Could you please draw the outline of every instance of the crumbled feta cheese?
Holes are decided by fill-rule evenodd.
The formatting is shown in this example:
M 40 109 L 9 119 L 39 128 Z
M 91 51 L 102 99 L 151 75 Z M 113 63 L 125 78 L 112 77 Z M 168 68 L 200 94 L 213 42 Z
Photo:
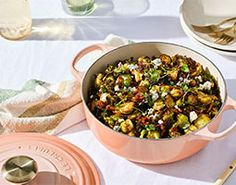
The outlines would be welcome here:
M 177 106 L 179 105 L 175 105 L 174 108 L 180 111 L 182 110 Z
M 165 97 L 168 93 L 167 92 L 163 92 L 161 95 L 161 97 Z
M 115 91 L 120 91 L 119 85 L 116 85 L 114 88 Z
M 138 89 L 135 87 L 128 87 L 128 90 L 132 92 Z
M 193 112 L 190 112 L 189 119 L 190 117 L 190 122 L 191 122 L 195 121 L 198 117 L 198 116 L 195 111 L 191 111 Z
M 123 89 L 126 90 L 127 88 L 125 85 Z
M 124 121 L 124 120 L 125 119 L 121 118 L 119 119 L 118 120 L 119 124 L 120 123 Z
M 181 82 L 182 81 L 187 84 L 191 83 L 189 82 L 191 81 L 187 78 L 189 78 L 189 73 L 185 79 L 184 80 L 181 76 L 180 78 L 182 78 Z
M 197 79 L 201 82 L 202 82 L 202 77 L 201 76 L 198 76 L 194 78 Z
M 136 91 L 137 89 L 138 88 L 134 87 L 133 86 L 132 91 Z
M 191 83 L 190 82 L 190 80 L 186 78 L 186 80 L 185 78 L 183 82 L 187 84 Z
M 212 83 L 208 81 L 207 80 L 204 84 L 200 84 L 199 89 L 202 90 L 210 90 L 212 86 Z
M 175 84 L 178 86 L 180 86 L 182 82 L 180 81 L 179 81 Z
M 154 101 L 158 99 L 159 98 L 159 94 L 157 92 L 153 92 L 155 93 L 152 93 L 152 100 Z
M 179 77 L 179 80 L 182 81 L 183 81 L 183 77 Z
M 128 67 L 130 71 L 134 70 L 138 68 L 138 65 L 137 64 L 133 65 L 135 64 L 130 64 Z
M 116 125 L 113 127 L 113 130 L 118 131 L 120 130 L 120 126 Z
M 103 93 L 100 97 L 100 99 L 102 102 L 106 102 L 107 100 L 107 93 Z
M 155 69 L 159 67 L 157 66 L 160 66 L 162 63 L 160 59 L 158 58 L 156 59 L 151 61 L 152 64 L 153 62 L 154 66 Z
M 150 108 L 146 111 L 149 111 L 147 112 L 148 114 L 149 115 L 153 114 L 154 110 L 155 109 Z
M 150 115 L 150 118 L 153 118 L 155 120 L 157 118 L 158 114 L 153 114 L 155 115 Z
M 158 124 L 163 124 L 164 122 L 162 120 L 158 120 Z
M 150 91 L 148 91 L 152 94 L 157 93 L 157 89 L 152 89 L 154 88 L 150 89 Z
M 95 96 L 92 95 L 90 95 L 90 99 L 91 99 Z

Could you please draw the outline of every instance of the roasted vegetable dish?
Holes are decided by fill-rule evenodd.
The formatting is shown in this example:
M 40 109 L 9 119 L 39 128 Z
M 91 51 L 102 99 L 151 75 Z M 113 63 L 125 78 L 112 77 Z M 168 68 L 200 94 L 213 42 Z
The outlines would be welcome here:
M 118 61 L 112 65 L 108 65 L 105 71 L 96 75 L 94 84 L 90 91 L 88 103 L 91 112 L 103 123 L 114 130 L 134 137 L 154 139 L 165 138 L 171 138 L 190 133 L 206 125 L 218 112 L 222 104 L 218 85 L 215 79 L 210 73 L 208 69 L 204 69 L 201 64 L 186 56 L 176 55 L 172 57 L 164 54 L 157 57 L 153 57 L 143 56 L 136 59 L 130 58 L 123 61 Z

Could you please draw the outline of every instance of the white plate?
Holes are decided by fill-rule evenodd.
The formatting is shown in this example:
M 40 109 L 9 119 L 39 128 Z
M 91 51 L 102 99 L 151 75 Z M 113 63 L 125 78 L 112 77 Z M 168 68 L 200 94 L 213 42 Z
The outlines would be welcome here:
M 233 51 L 223 50 L 211 47 L 201 42 L 192 36 L 190 32 L 188 30 L 187 32 L 186 26 L 183 22 L 182 18 L 180 16 L 180 19 L 181 25 L 186 35 L 196 42 L 198 43 L 205 48 L 210 50 L 214 52 L 216 52 L 222 55 L 229 56 L 235 56 L 236 58 L 236 51 Z
M 221 45 L 214 43 L 214 41 L 210 37 L 205 34 L 199 33 L 200 32 L 195 32 L 192 27 L 191 24 L 197 25 L 201 25 L 216 24 L 228 18 L 235 17 L 236 15 L 236 1 L 234 0 L 223 0 L 225 1 L 217 0 L 184 0 L 180 8 L 180 19 L 182 19 L 182 24 L 185 25 L 184 30 L 184 31 L 189 33 L 194 38 L 202 43 L 211 47 L 223 50 L 236 51 L 236 42 L 230 45 Z

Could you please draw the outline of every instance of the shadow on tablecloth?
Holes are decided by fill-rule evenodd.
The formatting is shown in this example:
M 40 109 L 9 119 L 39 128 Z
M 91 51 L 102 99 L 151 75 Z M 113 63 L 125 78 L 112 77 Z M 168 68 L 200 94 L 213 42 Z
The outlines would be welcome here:
M 61 18 L 55 19 L 33 19 L 33 30 L 31 35 L 25 40 L 103 40 L 107 35 L 111 33 L 122 36 L 126 38 L 133 40 L 141 40 L 164 39 L 186 37 L 184 33 L 181 28 L 180 22 L 178 17 L 164 16 L 150 16 L 128 17 L 86 17 L 66 19 Z

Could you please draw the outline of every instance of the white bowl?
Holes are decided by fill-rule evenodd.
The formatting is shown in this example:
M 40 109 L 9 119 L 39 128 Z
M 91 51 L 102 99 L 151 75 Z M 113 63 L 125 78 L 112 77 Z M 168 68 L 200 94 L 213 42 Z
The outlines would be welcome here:
M 184 0 L 180 8 L 180 15 L 181 23 L 185 32 L 187 32 L 194 38 L 202 43 L 211 47 L 216 48 L 221 50 L 236 51 L 236 43 L 234 43 L 230 45 L 222 45 L 214 43 L 214 41 L 208 35 L 193 31 L 192 24 L 197 25 L 203 25 L 216 24 L 228 18 L 235 17 L 236 15 L 236 1 L 234 0 L 223 0 L 225 1 L 217 0 Z

